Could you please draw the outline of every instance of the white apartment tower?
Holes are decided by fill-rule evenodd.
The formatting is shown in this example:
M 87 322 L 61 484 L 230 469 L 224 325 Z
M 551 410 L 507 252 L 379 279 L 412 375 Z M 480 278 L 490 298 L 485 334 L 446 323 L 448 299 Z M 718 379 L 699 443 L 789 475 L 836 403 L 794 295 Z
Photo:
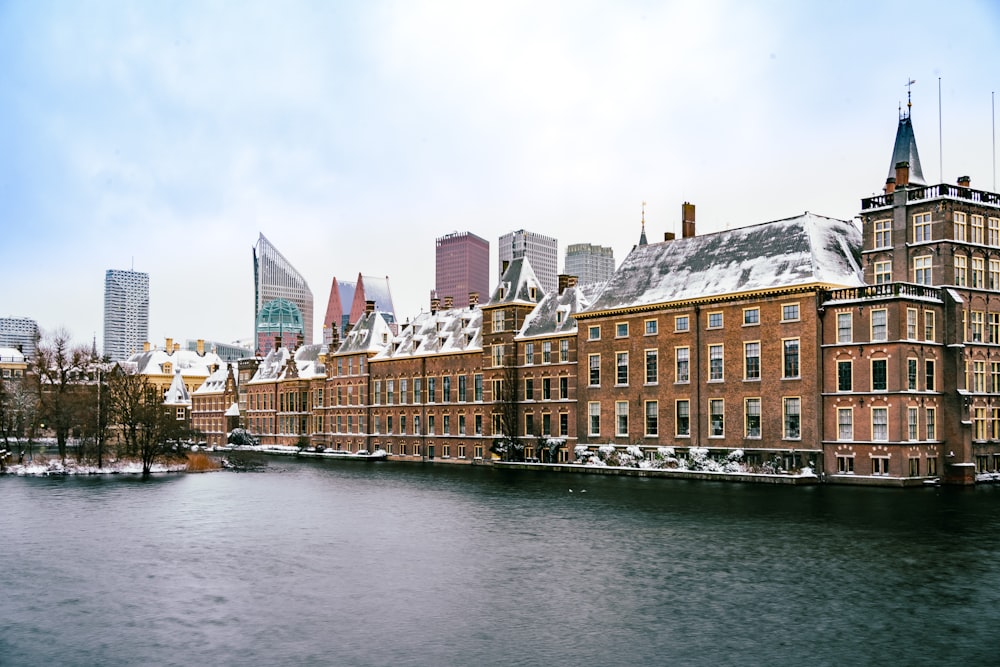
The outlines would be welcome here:
M 564 274 L 576 276 L 580 285 L 586 285 L 610 280 L 615 271 L 615 262 L 612 248 L 584 243 L 567 245 Z
M 498 246 L 499 268 L 501 277 L 511 261 L 516 258 L 526 257 L 538 281 L 545 292 L 555 291 L 558 287 L 558 243 L 557 239 L 522 229 L 508 233 L 500 237 Z
M 149 340 L 149 274 L 140 272 L 110 269 L 106 271 L 105 288 L 103 352 L 114 361 L 126 360 L 136 352 L 141 351 L 143 343 Z

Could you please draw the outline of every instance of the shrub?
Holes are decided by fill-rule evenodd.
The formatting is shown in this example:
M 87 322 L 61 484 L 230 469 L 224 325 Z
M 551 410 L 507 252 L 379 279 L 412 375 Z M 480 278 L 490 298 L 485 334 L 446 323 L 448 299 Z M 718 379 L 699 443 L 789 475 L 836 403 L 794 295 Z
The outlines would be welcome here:
M 189 472 L 202 472 L 219 469 L 221 466 L 217 461 L 202 453 L 189 453 L 187 456 L 187 465 L 186 470 Z

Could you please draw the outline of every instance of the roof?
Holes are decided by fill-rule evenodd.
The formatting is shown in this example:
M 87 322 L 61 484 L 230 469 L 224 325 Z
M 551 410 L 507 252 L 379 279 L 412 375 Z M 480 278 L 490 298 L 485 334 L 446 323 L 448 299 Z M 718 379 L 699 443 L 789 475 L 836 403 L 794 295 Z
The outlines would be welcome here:
M 384 349 L 389 343 L 393 336 L 387 315 L 376 311 L 365 313 L 350 330 L 345 336 L 335 353 L 339 354 L 376 353 Z
M 170 387 L 165 391 L 164 404 L 171 405 L 191 404 L 191 398 L 179 369 L 175 371 Z
M 482 312 L 479 307 L 474 308 L 456 308 L 420 314 L 399 333 L 384 350 L 373 358 L 384 359 L 424 355 L 482 351 Z
M 533 311 L 526 318 L 517 337 L 531 337 L 551 335 L 574 334 L 577 329 L 575 314 L 586 309 L 605 286 L 604 281 L 585 285 L 577 285 L 565 288 L 562 293 L 555 291 L 547 293 Z
M 179 349 L 169 354 L 162 348 L 134 354 L 126 361 L 120 363 L 123 367 L 145 375 L 159 375 L 164 373 L 164 366 L 167 362 L 172 364 L 174 370 L 180 370 L 184 376 L 199 376 L 208 377 L 211 373 L 211 368 L 223 366 L 225 364 L 215 352 L 205 352 L 203 356 L 192 350 Z
M 850 287 L 863 285 L 863 274 L 860 266 L 861 232 L 852 222 L 807 213 L 800 216 L 711 234 L 667 241 L 634 248 L 587 311 L 592 312 L 705 298 L 743 292 L 812 285 L 827 287 Z
M 896 174 L 895 169 L 897 163 L 904 162 L 909 162 L 909 183 L 915 185 L 926 185 L 923 175 L 911 120 L 909 113 L 900 116 L 889 169 L 888 177 L 894 179 Z
M 488 305 L 496 305 L 519 302 L 532 304 L 537 303 L 544 293 L 543 289 L 526 257 L 517 257 L 510 261 L 493 292 Z
M 194 394 L 215 393 L 220 393 L 224 392 L 232 364 L 223 364 L 214 372 L 193 392 Z M 238 373 L 233 373 L 234 380 L 238 382 Z
M 311 344 L 298 347 L 293 353 L 284 347 L 270 350 L 260 363 L 249 383 L 269 382 L 296 377 L 306 379 L 325 376 L 325 364 L 321 363 L 320 356 L 324 346 L 319 344 Z

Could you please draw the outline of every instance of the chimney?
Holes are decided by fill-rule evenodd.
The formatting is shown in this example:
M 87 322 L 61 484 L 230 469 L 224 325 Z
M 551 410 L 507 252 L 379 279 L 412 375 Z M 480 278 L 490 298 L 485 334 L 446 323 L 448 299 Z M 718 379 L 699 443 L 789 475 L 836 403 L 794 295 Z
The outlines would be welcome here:
M 143 344 L 143 352 L 149 352 L 151 347 L 149 341 L 145 341 Z
M 695 205 L 685 201 L 682 205 L 682 238 L 688 238 L 696 236 L 695 227 Z
M 365 313 L 370 314 L 375 312 L 375 300 L 366 300 L 365 305 Z
M 574 275 L 569 275 L 567 283 L 567 288 L 572 288 L 577 286 L 578 282 L 578 277 Z
M 966 175 L 959 177 L 957 182 L 959 186 L 968 188 L 970 187 L 971 181 L 970 177 Z
M 896 176 L 896 187 L 904 187 L 909 185 L 909 162 L 907 161 L 897 162 L 895 166 Z
M 173 352 L 173 339 L 168 337 L 169 338 L 166 338 L 165 350 L 168 354 Z
M 895 189 L 896 179 L 893 177 L 888 177 L 884 189 L 885 194 L 893 194 Z
M 330 345 L 331 349 L 339 348 L 340 342 L 340 330 L 336 327 L 331 327 L 331 341 Z
M 176 352 L 179 351 L 180 347 L 179 343 L 175 342 L 173 346 L 172 352 Z
M 444 297 L 444 310 L 451 310 L 453 307 L 453 296 L 449 295 Z
M 569 280 L 571 276 L 567 274 L 558 274 L 558 293 L 561 295 L 569 285 Z
M 275 351 L 279 349 L 281 345 L 281 337 L 279 336 L 274 336 L 273 345 Z
M 204 343 L 204 339 L 198 339 L 196 345 L 197 354 L 200 356 L 204 356 L 205 352 Z
M 440 308 L 440 299 L 437 297 L 433 297 L 431 300 L 431 314 L 436 313 Z
M 479 296 L 478 292 L 469 292 L 469 308 L 474 309 L 478 304 L 479 300 Z
M 674 240 L 675 240 L 675 233 L 671 232 L 665 232 L 664 235 L 664 241 L 667 242 Z

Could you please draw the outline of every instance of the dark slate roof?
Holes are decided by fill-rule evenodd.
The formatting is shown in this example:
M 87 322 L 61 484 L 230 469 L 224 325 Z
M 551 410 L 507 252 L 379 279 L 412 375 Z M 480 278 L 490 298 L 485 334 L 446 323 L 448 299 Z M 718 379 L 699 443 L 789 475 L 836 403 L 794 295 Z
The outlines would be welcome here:
M 544 291 L 535 275 L 531 266 L 526 257 L 518 257 L 511 261 L 492 294 L 489 305 L 497 305 L 505 303 L 523 303 L 534 304 L 543 296 Z
M 604 282 L 566 287 L 561 295 L 558 291 L 548 292 L 525 320 L 518 337 L 532 337 L 575 333 L 577 329 L 575 314 L 586 309 L 605 286 Z
M 888 177 L 895 178 L 895 167 L 898 162 L 909 162 L 909 183 L 916 185 L 926 185 L 923 175 L 911 120 L 908 113 L 905 117 L 900 117 L 899 123 L 891 160 Z
M 815 284 L 834 287 L 863 285 L 863 277 L 859 262 L 862 239 L 859 228 L 851 222 L 806 213 L 802 216 L 716 233 L 635 247 L 587 311 L 591 312 L 674 302 L 736 293 Z

